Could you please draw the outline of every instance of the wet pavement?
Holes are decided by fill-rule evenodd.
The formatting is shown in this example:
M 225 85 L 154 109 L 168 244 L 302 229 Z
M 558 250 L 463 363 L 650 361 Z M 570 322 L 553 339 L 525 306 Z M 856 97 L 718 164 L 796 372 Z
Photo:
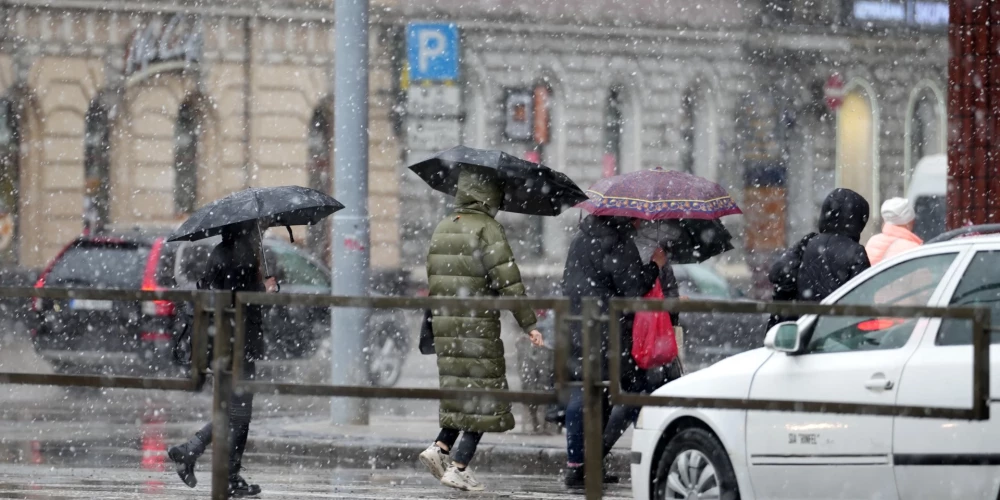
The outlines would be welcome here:
M 370 426 L 334 426 L 329 419 L 329 399 L 257 395 L 246 462 L 248 478 L 263 485 L 266 498 L 534 498 L 547 499 L 580 498 L 561 487 L 559 469 L 565 462 L 565 435 L 533 433 L 527 426 L 523 406 L 514 405 L 519 428 L 507 433 L 486 435 L 473 466 L 489 491 L 476 494 L 457 492 L 442 486 L 416 467 L 416 456 L 437 433 L 437 401 L 373 401 Z M 166 446 L 185 439 L 209 418 L 210 386 L 200 393 L 0 385 L 0 499 L 159 498 L 208 498 L 210 453 L 202 459 L 203 484 L 193 491 L 181 484 L 166 462 Z M 26 336 L 0 333 L 0 371 L 51 373 L 49 364 L 37 357 Z M 400 386 L 435 387 L 438 381 L 433 357 L 414 354 L 407 360 Z M 300 381 L 316 367 L 304 362 L 279 378 Z M 630 498 L 628 484 L 609 489 L 605 498 Z M 618 454 L 624 466 L 615 472 L 627 475 L 626 451 Z M 512 372 L 509 377 L 514 388 L 520 383 Z M 627 435 L 619 444 L 626 448 L 630 439 Z
M 370 499 L 375 500 L 432 498 L 437 499 L 473 498 L 478 499 L 569 499 L 582 497 L 563 488 L 556 477 L 479 474 L 479 479 L 487 486 L 487 491 L 478 493 L 461 492 L 442 486 L 425 472 L 412 470 L 402 471 L 324 470 L 267 467 L 263 468 L 250 468 L 246 475 L 249 480 L 260 485 L 264 491 L 260 498 Z M 0 464 L 0 498 L 32 499 L 81 499 L 85 498 L 158 500 L 165 499 L 207 498 L 210 492 L 207 471 L 202 473 L 204 483 L 192 490 L 184 486 L 172 471 L 117 469 L 72 468 L 30 465 Z M 625 486 L 611 486 L 605 492 L 604 498 L 613 500 L 631 498 Z

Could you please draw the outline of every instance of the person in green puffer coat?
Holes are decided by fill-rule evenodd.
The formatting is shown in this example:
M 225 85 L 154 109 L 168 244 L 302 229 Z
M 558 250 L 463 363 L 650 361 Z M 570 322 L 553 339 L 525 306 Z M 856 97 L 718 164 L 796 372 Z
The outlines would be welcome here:
M 454 209 L 437 227 L 432 237 L 427 262 L 430 295 L 438 297 L 517 297 L 526 295 L 520 274 L 502 227 L 495 219 L 503 198 L 503 186 L 493 170 L 468 168 L 460 173 Z M 434 310 L 432 325 L 441 388 L 507 389 L 506 371 L 499 310 L 468 311 L 460 313 Z M 440 413 L 441 432 L 433 445 L 420 454 L 420 459 L 444 485 L 464 490 L 479 491 L 484 488 L 466 468 L 484 432 L 503 432 L 513 429 L 515 425 L 510 403 L 469 400 L 441 400 Z M 528 334 L 535 345 L 542 345 L 542 335 L 535 329 L 536 319 L 533 309 L 526 306 L 512 311 L 521 329 Z M 453 449 L 461 431 L 464 435 L 458 446 Z

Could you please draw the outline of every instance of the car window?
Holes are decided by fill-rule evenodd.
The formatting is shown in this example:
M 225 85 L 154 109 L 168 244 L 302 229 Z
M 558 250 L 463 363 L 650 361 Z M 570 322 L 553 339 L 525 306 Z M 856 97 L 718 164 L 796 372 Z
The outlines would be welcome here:
M 279 271 L 278 276 L 282 283 L 290 285 L 326 287 L 332 286 L 326 273 L 304 256 L 299 254 L 293 249 L 277 247 L 269 249 L 273 251 L 277 260 Z
M 100 244 L 84 242 L 68 248 L 53 266 L 46 278 L 46 286 L 113 288 L 118 289 L 137 289 L 141 287 L 150 248 L 127 244 Z
M 958 253 L 948 253 L 917 258 L 898 264 L 871 277 L 838 300 L 836 304 L 861 305 L 892 305 L 925 306 Z M 918 318 L 883 318 L 840 316 L 823 316 L 816 320 L 806 352 L 817 353 L 893 349 L 902 347 L 909 339 Z
M 723 299 L 730 298 L 730 293 L 728 285 L 725 280 L 708 269 L 700 265 L 691 265 L 689 268 L 690 276 L 697 290 L 701 290 L 701 294 L 710 298 Z
M 209 257 L 214 245 L 203 244 L 199 243 L 182 243 L 177 249 L 177 253 L 174 271 L 175 280 L 178 286 L 186 288 L 192 288 L 196 286 L 197 281 L 204 277 Z
M 1000 323 L 1000 251 L 984 251 L 976 253 L 966 270 L 949 303 L 953 305 L 970 306 L 985 306 L 991 309 L 991 327 L 996 328 Z M 936 340 L 936 345 L 971 345 L 972 341 L 971 321 L 947 319 L 942 321 Z M 1000 343 L 1000 334 L 992 333 L 992 343 Z

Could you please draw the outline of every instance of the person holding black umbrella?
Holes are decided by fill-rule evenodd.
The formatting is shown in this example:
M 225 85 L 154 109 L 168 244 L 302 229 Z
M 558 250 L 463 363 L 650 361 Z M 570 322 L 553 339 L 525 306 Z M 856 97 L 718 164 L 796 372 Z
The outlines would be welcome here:
M 268 271 L 263 248 L 263 230 L 273 225 L 313 224 L 344 206 L 322 192 L 297 186 L 283 186 L 272 188 L 253 188 L 238 192 L 207 205 L 190 216 L 167 241 L 191 241 L 221 235 L 222 241 L 211 252 L 204 275 L 198 282 L 198 288 L 230 292 L 234 294 L 228 306 L 235 306 L 235 292 L 278 292 L 278 284 Z M 257 496 L 262 490 L 257 484 L 249 484 L 240 474 L 252 414 L 253 394 L 233 392 L 229 405 L 230 441 L 228 496 L 233 497 Z M 167 452 L 183 483 L 193 488 L 198 483 L 194 471 L 196 462 L 213 440 L 213 427 L 209 422 L 184 444 L 171 447 Z M 255 378 L 256 361 L 262 358 L 264 353 L 261 310 L 259 306 L 249 305 L 245 310 L 245 349 L 242 376 L 247 379 Z
M 430 294 L 434 297 L 523 297 L 525 288 L 502 226 L 494 218 L 500 210 L 539 215 L 555 215 L 585 198 L 581 190 L 566 177 L 543 166 L 515 158 L 498 151 L 486 151 L 457 147 L 410 167 L 434 188 L 455 196 L 454 210 L 439 223 L 432 237 L 427 259 L 427 270 Z M 431 325 L 441 387 L 452 389 L 470 388 L 504 390 L 508 388 L 503 344 L 501 340 L 500 310 L 452 311 L 439 309 L 432 312 Z M 484 432 L 503 432 L 513 429 L 515 424 L 510 404 L 480 399 L 466 400 L 441 400 L 439 417 L 441 431 L 433 443 L 418 458 L 443 485 L 467 491 L 482 491 L 484 487 L 467 467 Z M 536 347 L 543 344 L 542 334 L 537 330 L 534 310 L 529 305 L 512 309 L 516 322 Z
M 260 232 L 255 223 L 251 222 L 227 227 L 222 233 L 222 242 L 214 248 L 210 255 L 205 276 L 198 281 L 198 289 L 258 292 L 277 292 L 277 284 L 274 277 L 264 276 Z M 253 393 L 234 393 L 230 401 L 229 413 L 230 427 L 229 490 L 231 496 L 254 496 L 260 493 L 260 486 L 247 483 L 239 473 L 252 415 Z M 176 464 L 179 477 L 190 487 L 196 487 L 197 481 L 194 472 L 195 463 L 212 441 L 212 423 L 209 422 L 186 443 L 172 447 L 168 452 L 169 458 Z M 253 380 L 257 361 L 263 353 L 260 307 L 248 305 L 245 317 L 246 322 L 245 359 L 243 367 L 243 377 Z
M 721 185 L 687 173 L 656 168 L 602 179 L 587 191 L 589 198 L 578 206 L 591 214 L 582 221 L 579 232 L 571 243 L 563 278 L 564 295 L 570 298 L 572 311 L 578 314 L 582 297 L 599 298 L 603 313 L 608 314 L 610 299 L 614 297 L 641 298 L 651 291 L 659 278 L 664 297 L 677 296 L 676 283 L 666 259 L 674 263 L 700 262 L 731 249 L 731 236 L 719 220 L 723 216 L 742 212 Z M 649 393 L 663 383 L 680 375 L 680 363 L 641 369 L 632 354 L 634 313 L 617 318 L 621 326 L 620 378 L 622 391 L 630 393 Z M 582 391 L 576 390 L 571 396 L 566 412 L 567 446 L 568 463 L 564 480 L 567 487 L 580 488 L 585 486 L 584 465 Z M 638 415 L 638 408 L 623 406 L 611 407 L 605 402 L 603 451 L 605 456 Z M 582 333 L 577 323 L 573 332 L 573 361 L 580 365 L 572 374 L 577 380 L 582 378 Z M 608 353 L 609 329 L 606 323 L 601 330 L 602 380 L 610 380 Z M 604 474 L 603 482 L 617 482 L 617 477 Z M 677 315 L 672 315 L 672 323 L 676 324 Z

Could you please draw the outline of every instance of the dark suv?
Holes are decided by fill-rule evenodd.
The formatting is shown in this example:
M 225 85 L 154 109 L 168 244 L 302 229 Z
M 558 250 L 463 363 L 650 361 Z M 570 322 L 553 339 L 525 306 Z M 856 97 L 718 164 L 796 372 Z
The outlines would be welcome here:
M 33 343 L 39 354 L 51 363 L 57 372 L 99 371 L 133 374 L 161 372 L 173 368 L 172 344 L 183 328 L 179 305 L 168 301 L 118 302 L 95 300 L 60 300 L 34 299 L 30 307 L 38 316 L 37 328 L 32 332 Z M 208 257 L 218 238 L 194 242 L 167 243 L 163 234 L 136 231 L 80 237 L 66 246 L 41 274 L 35 287 L 119 289 L 141 290 L 194 289 L 196 281 L 202 277 Z M 315 354 L 322 340 L 329 337 L 330 317 L 328 309 L 301 307 L 264 307 L 265 358 L 274 361 L 308 358 Z M 265 242 L 265 256 L 269 269 L 278 279 L 282 293 L 330 293 L 330 273 L 320 263 L 298 248 L 283 241 L 267 238 Z M 371 318 L 372 329 L 389 331 L 403 343 L 399 348 L 407 350 L 405 319 L 400 311 L 375 311 Z

